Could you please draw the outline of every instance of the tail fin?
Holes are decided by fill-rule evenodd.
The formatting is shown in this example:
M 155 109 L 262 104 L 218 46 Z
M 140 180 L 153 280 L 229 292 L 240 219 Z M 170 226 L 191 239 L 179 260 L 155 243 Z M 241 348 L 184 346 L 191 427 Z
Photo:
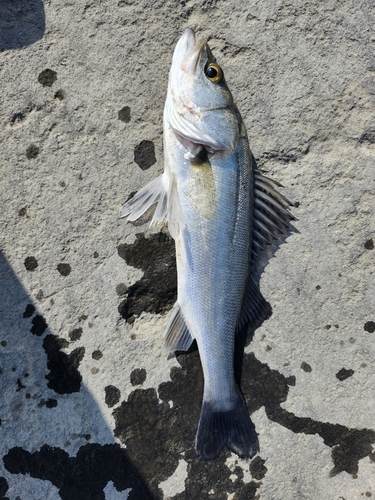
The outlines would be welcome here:
M 252 458 L 259 450 L 259 443 L 254 424 L 251 420 L 244 400 L 239 390 L 234 408 L 229 411 L 217 411 L 213 410 L 212 404 L 208 401 L 203 400 L 201 414 L 196 439 L 195 449 L 198 456 L 201 460 L 212 460 L 218 457 L 223 447 L 226 446 L 242 458 Z

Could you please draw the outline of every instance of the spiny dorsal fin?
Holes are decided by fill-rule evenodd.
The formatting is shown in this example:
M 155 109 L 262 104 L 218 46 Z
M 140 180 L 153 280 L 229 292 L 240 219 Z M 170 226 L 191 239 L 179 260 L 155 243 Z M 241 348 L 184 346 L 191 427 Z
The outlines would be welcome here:
M 290 228 L 290 221 L 295 219 L 293 215 L 285 208 L 292 205 L 290 201 L 274 189 L 282 185 L 262 175 L 258 170 L 255 170 L 254 181 L 255 181 L 254 198 L 254 212 L 252 250 L 251 260 L 254 261 L 257 255 L 264 249 L 267 244 L 272 244 L 273 241 L 278 239 L 285 231 Z
M 193 338 L 190 333 L 183 317 L 180 305 L 176 302 L 173 309 L 166 328 L 163 348 L 164 352 L 169 353 L 177 351 L 187 351 L 190 347 L 194 339 Z

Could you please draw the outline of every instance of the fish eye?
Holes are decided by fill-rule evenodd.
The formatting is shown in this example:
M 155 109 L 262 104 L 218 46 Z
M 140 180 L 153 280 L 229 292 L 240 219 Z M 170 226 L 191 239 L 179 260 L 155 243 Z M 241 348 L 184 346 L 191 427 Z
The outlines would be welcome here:
M 215 63 L 209 63 L 206 67 L 204 71 L 207 78 L 214 83 L 219 83 L 223 78 L 223 72 L 220 66 Z

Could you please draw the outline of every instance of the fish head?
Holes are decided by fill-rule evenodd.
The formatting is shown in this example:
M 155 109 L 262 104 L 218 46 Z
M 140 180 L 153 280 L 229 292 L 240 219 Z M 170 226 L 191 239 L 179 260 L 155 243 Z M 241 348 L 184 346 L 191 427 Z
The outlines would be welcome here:
M 232 95 L 226 83 L 222 69 L 217 63 L 206 41 L 197 41 L 193 29 L 187 28 L 178 42 L 175 49 L 170 70 L 168 91 L 165 109 L 165 117 L 178 139 L 205 147 L 209 152 L 222 151 L 232 152 L 236 147 L 239 134 L 239 127 L 238 118 Z

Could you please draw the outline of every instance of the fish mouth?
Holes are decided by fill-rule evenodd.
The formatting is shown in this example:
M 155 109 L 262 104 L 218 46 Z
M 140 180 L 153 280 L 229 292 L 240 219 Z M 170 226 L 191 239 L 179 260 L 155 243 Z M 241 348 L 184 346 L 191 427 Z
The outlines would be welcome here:
M 173 65 L 178 66 L 183 71 L 187 73 L 194 73 L 202 66 L 199 64 L 201 61 L 213 58 L 211 51 L 206 41 L 203 40 L 197 41 L 194 31 L 190 28 L 186 28 L 176 46 L 173 58 Z

